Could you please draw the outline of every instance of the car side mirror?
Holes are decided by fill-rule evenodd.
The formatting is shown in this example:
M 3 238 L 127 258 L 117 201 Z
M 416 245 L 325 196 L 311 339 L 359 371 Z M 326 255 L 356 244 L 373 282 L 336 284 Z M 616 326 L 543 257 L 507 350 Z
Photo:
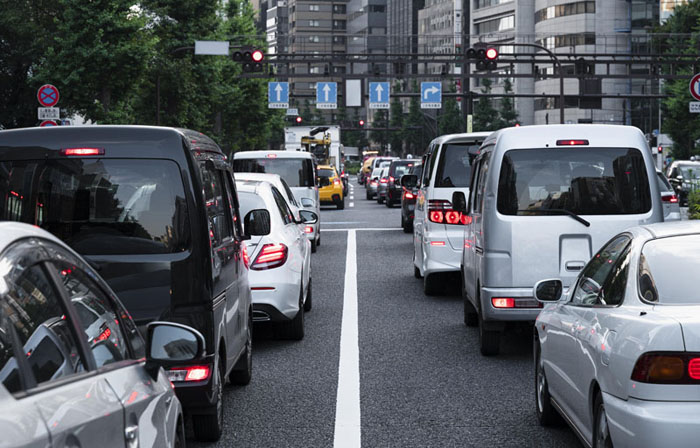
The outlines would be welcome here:
M 533 295 L 537 301 L 546 303 L 558 301 L 562 296 L 563 286 L 561 280 L 557 279 L 546 279 L 548 280 L 543 280 L 536 283 L 533 289 Z
M 314 212 L 307 210 L 300 210 L 299 213 L 301 219 L 301 223 L 308 224 L 314 224 L 318 222 L 318 215 Z
M 265 209 L 255 209 L 248 212 L 244 218 L 244 231 L 246 236 L 260 236 L 267 235 L 271 232 L 270 216 L 269 211 Z
M 327 177 L 322 177 L 320 180 L 320 186 L 322 187 L 329 186 L 330 184 L 330 179 Z
M 206 348 L 205 340 L 202 334 L 196 330 L 188 326 L 171 322 L 155 321 L 147 325 L 146 364 L 146 368 L 151 377 L 156 378 L 160 367 L 166 368 L 203 359 Z
M 463 192 L 459 191 L 455 191 L 452 196 L 452 208 L 456 211 L 466 215 L 467 209 L 466 198 Z
M 416 187 L 418 182 L 418 178 L 417 175 L 413 174 L 407 174 L 401 177 L 401 185 L 407 189 L 411 189 Z

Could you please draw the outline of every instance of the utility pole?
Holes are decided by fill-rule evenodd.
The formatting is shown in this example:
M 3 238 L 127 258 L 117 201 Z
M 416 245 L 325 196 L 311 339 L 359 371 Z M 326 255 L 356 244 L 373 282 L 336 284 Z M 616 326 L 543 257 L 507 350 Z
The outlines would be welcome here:
M 471 0 L 462 0 L 462 16 L 463 20 L 462 31 L 462 56 L 463 60 L 462 65 L 462 77 L 461 81 L 462 97 L 462 114 L 465 125 L 465 131 L 469 132 L 470 130 L 468 125 L 469 121 L 469 117 L 472 113 L 472 98 L 470 88 L 470 65 L 468 61 L 467 52 L 470 47 L 470 22 Z

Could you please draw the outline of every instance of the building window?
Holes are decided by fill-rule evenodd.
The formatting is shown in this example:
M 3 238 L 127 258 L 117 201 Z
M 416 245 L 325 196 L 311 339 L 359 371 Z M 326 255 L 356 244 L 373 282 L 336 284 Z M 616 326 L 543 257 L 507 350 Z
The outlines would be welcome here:
M 320 5 L 316 4 L 310 4 L 309 7 L 309 11 L 313 11 L 317 12 L 320 11 Z
M 369 12 L 381 13 L 386 12 L 386 6 L 382 5 L 369 5 Z
M 318 20 L 309 20 L 309 26 L 312 27 L 319 27 L 320 25 L 320 21 Z
M 346 28 L 346 21 L 344 20 L 334 20 L 333 23 L 333 29 L 340 30 L 345 30 Z
M 346 14 L 346 5 L 333 5 L 333 13 L 340 14 Z
M 595 13 L 595 1 L 580 1 L 576 2 L 544 8 L 535 12 L 535 23 L 554 18 L 562 17 L 587 13 Z
M 313 36 L 308 36 L 309 43 L 310 42 L 318 43 L 320 40 L 319 36 L 315 35 L 311 35 Z
M 582 45 L 595 45 L 596 42 L 595 33 L 582 33 L 578 34 L 568 34 L 555 36 L 551 36 L 546 38 L 538 40 L 535 42 L 549 49 L 577 46 Z
M 478 9 L 497 5 L 508 2 L 513 0 L 474 0 L 473 3 L 474 9 Z
M 494 19 L 487 20 L 474 25 L 475 33 L 478 34 L 485 34 L 513 29 L 515 16 L 513 15 L 509 15 L 507 16 L 501 17 Z
M 534 101 L 534 110 L 538 111 L 542 110 L 546 110 L 559 109 L 560 105 L 559 97 L 551 97 L 547 98 L 536 98 Z M 575 96 L 565 96 L 564 103 L 564 108 L 579 108 L 579 98 Z

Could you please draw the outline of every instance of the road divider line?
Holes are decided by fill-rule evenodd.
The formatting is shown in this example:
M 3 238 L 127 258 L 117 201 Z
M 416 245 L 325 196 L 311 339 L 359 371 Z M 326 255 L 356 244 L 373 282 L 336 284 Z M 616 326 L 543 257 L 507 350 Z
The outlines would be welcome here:
M 350 202 L 349 205 L 349 207 L 354 207 L 354 202 Z
M 354 228 L 348 231 L 344 292 L 341 331 L 338 380 L 334 438 L 334 448 L 361 448 L 360 373 L 359 366 L 358 304 L 357 291 L 357 276 L 356 233 Z

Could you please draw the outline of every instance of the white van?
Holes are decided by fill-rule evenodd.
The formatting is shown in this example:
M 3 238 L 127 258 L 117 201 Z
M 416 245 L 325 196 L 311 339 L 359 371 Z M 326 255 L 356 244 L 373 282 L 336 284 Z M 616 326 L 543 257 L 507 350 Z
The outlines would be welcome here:
M 541 306 L 532 296 L 533 285 L 544 278 L 560 278 L 567 289 L 592 256 L 613 236 L 629 227 L 663 221 L 664 217 L 654 163 L 644 135 L 635 127 L 585 124 L 517 127 L 498 131 L 485 140 L 474 163 L 470 192 L 467 198 L 460 192 L 454 194 L 452 200 L 455 209 L 468 216 L 463 240 L 462 273 L 465 325 L 479 327 L 481 354 L 498 355 L 501 335 L 507 321 L 535 321 Z
M 306 234 L 312 245 L 312 252 L 316 252 L 317 248 L 320 244 L 320 207 L 319 194 L 316 182 L 315 163 L 311 153 L 298 151 L 242 151 L 234 154 L 233 165 L 234 172 L 262 173 L 270 173 L 277 174 L 284 179 L 292 191 L 297 202 L 305 209 L 313 211 L 319 218 L 318 222 L 314 224 L 308 224 L 304 226 L 311 231 Z
M 448 272 L 459 272 L 463 241 L 464 223 L 462 216 L 452 210 L 451 201 L 453 192 L 458 191 L 468 194 L 471 172 L 471 163 L 476 156 L 480 145 L 490 132 L 454 134 L 440 136 L 431 142 L 423 158 L 423 171 L 414 214 L 414 274 L 417 278 L 424 277 L 424 293 L 435 294 L 444 282 L 439 275 Z

